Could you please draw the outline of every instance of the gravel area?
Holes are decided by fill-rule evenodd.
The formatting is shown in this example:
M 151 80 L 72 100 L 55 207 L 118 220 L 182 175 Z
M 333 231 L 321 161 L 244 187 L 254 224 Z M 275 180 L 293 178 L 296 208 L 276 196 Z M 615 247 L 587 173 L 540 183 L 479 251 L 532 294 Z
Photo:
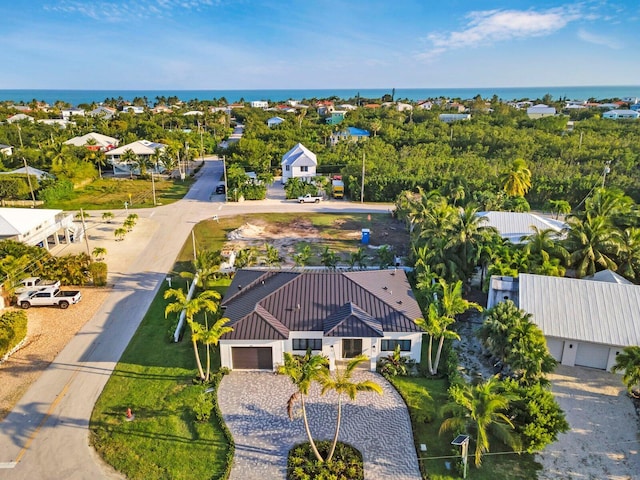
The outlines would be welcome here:
M 26 341 L 22 347 L 4 362 L 0 364 L 0 421 L 6 416 L 28 388 L 48 366 L 84 324 L 91 319 L 110 292 L 110 288 L 79 287 L 82 294 L 82 299 L 77 305 L 71 305 L 67 310 L 62 310 L 56 307 L 34 307 L 27 310 L 28 322 L 28 328 Z

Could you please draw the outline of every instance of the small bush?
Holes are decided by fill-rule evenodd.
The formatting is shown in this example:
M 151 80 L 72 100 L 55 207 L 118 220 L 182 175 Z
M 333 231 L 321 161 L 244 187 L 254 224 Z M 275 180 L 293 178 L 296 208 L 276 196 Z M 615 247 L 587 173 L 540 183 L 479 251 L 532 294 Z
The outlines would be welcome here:
M 364 479 L 364 473 L 362 455 L 357 449 L 350 445 L 338 441 L 332 462 L 321 463 L 317 461 L 309 443 L 296 444 L 289 452 L 287 471 L 287 480 L 359 480 Z M 317 441 L 316 446 L 322 457 L 326 459 L 331 447 L 332 441 Z
M 0 316 L 0 357 L 4 356 L 8 352 L 17 345 L 25 338 L 27 331 L 27 314 L 23 311 L 13 311 L 11 312 L 7 312 Z
M 107 264 L 103 262 L 94 262 L 89 265 L 89 269 L 92 279 L 94 286 L 105 286 L 107 283 Z
M 193 406 L 193 410 L 197 421 L 202 422 L 208 421 L 211 415 L 214 406 L 213 403 L 213 398 L 210 393 L 206 393 L 203 388 L 203 390 L 197 397 Z

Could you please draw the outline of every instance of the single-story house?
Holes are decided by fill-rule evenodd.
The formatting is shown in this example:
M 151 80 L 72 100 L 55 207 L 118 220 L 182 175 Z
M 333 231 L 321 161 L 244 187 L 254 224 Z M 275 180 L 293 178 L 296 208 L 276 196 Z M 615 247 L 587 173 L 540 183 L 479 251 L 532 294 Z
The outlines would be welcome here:
M 422 109 L 423 110 L 431 110 L 433 106 L 433 103 L 430 101 L 424 101 L 418 103 L 418 108 Z
M 129 150 L 136 154 L 139 161 L 151 162 L 158 149 L 162 153 L 166 147 L 165 144 L 153 142 L 146 140 L 140 140 L 135 142 L 110 150 L 105 153 L 107 160 L 113 167 L 114 175 L 119 174 L 139 174 L 140 170 L 139 165 L 133 165 L 122 161 L 122 156 Z M 156 164 L 155 169 L 158 172 L 163 170 Z
M 471 114 L 465 113 L 445 113 L 438 116 L 439 120 L 446 123 L 452 123 L 458 121 L 467 121 L 471 119 Z
M 68 120 L 73 116 L 80 116 L 84 117 L 85 115 L 85 110 L 80 108 L 78 108 L 72 107 L 74 108 L 63 109 L 61 110 L 62 118 L 66 120 Z
M 274 116 L 276 117 L 272 117 L 267 120 L 267 125 L 269 128 L 279 125 L 285 121 L 284 119 L 278 116 Z
M 112 150 L 117 147 L 119 143 L 118 139 L 95 132 L 93 132 L 80 136 L 74 137 L 64 142 L 64 144 L 77 146 L 80 147 L 86 146 L 90 149 L 94 148 L 103 151 L 107 151 Z
M 183 112 L 183 116 L 200 116 L 204 114 L 204 112 L 197 110 L 191 110 L 193 111 L 188 111 L 184 113 Z
M 556 115 L 556 111 L 555 107 L 550 107 L 544 104 L 538 104 L 527 108 L 527 116 L 532 119 L 543 118 L 543 117 L 552 116 Z
M 11 156 L 13 152 L 13 147 L 9 145 L 1 144 L 0 145 L 0 154 L 6 155 L 7 156 Z
M 486 217 L 488 220 L 481 225 L 488 227 L 493 227 L 497 230 L 501 237 L 515 244 L 521 243 L 521 238 L 530 235 L 534 233 L 533 227 L 537 227 L 540 230 L 552 229 L 560 236 L 562 231 L 567 225 L 563 222 L 539 215 L 526 212 L 517 212 L 489 211 L 487 212 L 478 212 L 479 216 Z
M 151 110 L 153 114 L 168 113 L 172 113 L 173 111 L 171 108 L 165 105 L 157 105 Z
M 335 145 L 340 141 L 348 140 L 356 142 L 360 140 L 367 140 L 370 136 L 370 132 L 366 130 L 354 127 L 347 127 L 347 128 L 337 132 L 332 133 L 330 137 L 330 144 Z
M 282 184 L 285 184 L 291 178 L 299 178 L 306 182 L 310 182 L 316 175 L 317 163 L 317 156 L 302 144 L 298 143 L 294 147 L 284 154 L 281 162 L 282 172 Z
M 261 101 L 251 101 L 250 104 L 251 108 L 260 108 L 265 109 L 269 107 L 268 101 L 264 101 L 260 100 Z
M 103 118 L 107 120 L 112 118 L 118 111 L 114 108 L 103 106 L 99 106 L 92 110 L 86 114 L 92 117 L 99 117 Z
M 589 279 L 578 279 L 528 274 L 520 274 L 518 278 L 493 276 L 491 280 L 487 307 L 490 308 L 498 302 L 510 298 L 519 308 L 532 315 L 532 320 L 542 331 L 545 336 L 550 354 L 561 364 L 571 366 L 581 366 L 609 370 L 615 363 L 616 356 L 626 346 L 640 345 L 640 287 L 616 278 L 614 272 L 605 275 L 595 276 Z
M 8 117 L 6 121 L 9 123 L 14 123 L 23 121 L 27 121 L 34 122 L 34 118 L 30 116 L 23 113 L 19 113 Z
M 60 244 L 60 235 L 64 236 L 66 243 L 73 241 L 79 241 L 82 237 L 82 230 L 75 225 L 71 214 L 65 214 L 62 210 L 46 209 L 14 208 L 0 208 L 0 240 L 13 240 L 33 246 L 40 246 L 48 250 L 50 241 L 56 245 Z
M 122 112 L 126 112 L 136 114 L 140 114 L 144 113 L 144 107 L 142 106 L 130 105 L 126 105 L 122 107 Z
M 422 315 L 403 270 L 335 271 L 293 271 L 254 269 L 242 269 L 237 272 L 221 303 L 233 332 L 224 335 L 219 341 L 222 366 L 233 369 L 274 370 L 284 362 L 283 352 L 303 354 L 310 348 L 313 353 L 327 355 L 332 369 L 336 364 L 364 353 L 371 359 L 370 369 L 374 370 L 377 359 L 389 355 L 399 345 L 402 354 L 420 362 L 422 337 L 423 333 L 413 321 Z
M 64 119 L 54 118 L 56 119 L 40 119 L 36 122 L 41 123 L 47 125 L 55 125 L 63 129 L 70 125 L 76 125 L 76 123 L 67 119 L 62 118 Z
M 640 116 L 640 112 L 632 110 L 628 110 L 614 109 L 615 110 L 610 110 L 602 114 L 602 118 L 605 119 L 624 120 L 628 119 L 633 120 L 637 120 Z

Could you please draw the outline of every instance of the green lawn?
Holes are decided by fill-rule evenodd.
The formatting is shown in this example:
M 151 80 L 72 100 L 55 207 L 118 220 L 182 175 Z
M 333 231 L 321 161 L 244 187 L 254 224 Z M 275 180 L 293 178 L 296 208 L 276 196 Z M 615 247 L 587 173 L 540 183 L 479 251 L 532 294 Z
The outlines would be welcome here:
M 452 431 L 439 435 L 438 430 L 443 419 L 436 413 L 433 421 L 428 423 L 418 422 L 412 420 L 415 440 L 423 474 L 427 472 L 429 480 L 451 480 L 463 478 L 454 471 L 454 465 L 458 458 L 441 458 L 460 455 L 460 447 L 455 447 L 450 444 L 455 435 Z M 470 451 L 467 478 L 482 480 L 509 480 L 513 479 L 532 480 L 538 477 L 536 473 L 541 467 L 535 462 L 532 455 L 525 454 L 519 455 L 514 453 L 507 447 L 501 444 L 495 439 L 490 439 L 491 454 L 500 453 L 499 455 L 484 455 L 482 465 L 479 469 L 474 466 L 473 451 Z M 414 403 L 426 390 L 433 400 L 432 406 L 440 406 L 448 401 L 447 389 L 448 385 L 447 379 L 430 379 L 422 377 L 394 377 L 393 383 L 410 405 Z M 420 444 L 424 444 L 428 447 L 426 452 L 420 451 Z M 423 403 L 430 404 L 429 398 L 423 398 Z M 447 469 L 446 462 L 450 462 L 451 470 Z M 437 408 L 432 409 L 437 413 Z
M 230 446 L 222 426 L 213 413 L 207 422 L 196 422 L 193 407 L 204 387 L 192 383 L 196 373 L 194 355 L 188 333 L 182 342 L 175 344 L 168 341 L 169 320 L 164 317 L 165 301 L 162 294 L 166 288 L 165 282 L 107 383 L 94 409 L 91 420 L 92 444 L 107 462 L 130 479 L 161 479 L 224 478 Z M 136 418 L 131 422 L 125 421 L 127 408 L 131 408 Z M 216 356 L 212 363 L 218 368 L 220 359 Z
M 75 190 L 68 199 L 47 203 L 45 208 L 56 208 L 65 210 L 94 209 L 123 209 L 125 200 L 133 208 L 140 208 L 153 207 L 153 193 L 151 180 L 122 178 L 104 178 L 96 180 L 84 187 Z M 156 201 L 160 204 L 169 204 L 181 199 L 188 191 L 194 181 L 191 177 L 184 180 L 167 180 L 160 178 L 155 178 Z

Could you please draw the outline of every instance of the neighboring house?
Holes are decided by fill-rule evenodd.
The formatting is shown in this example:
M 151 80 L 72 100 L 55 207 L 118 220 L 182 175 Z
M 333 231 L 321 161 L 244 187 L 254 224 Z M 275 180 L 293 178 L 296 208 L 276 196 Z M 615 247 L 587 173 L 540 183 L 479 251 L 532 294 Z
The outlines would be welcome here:
M 94 117 L 98 117 L 102 118 L 106 120 L 110 119 L 116 115 L 117 111 L 116 109 L 104 106 L 99 106 L 87 113 L 88 116 Z
M 635 111 L 640 111 L 640 103 L 638 104 L 634 104 L 630 106 L 630 110 Z
M 344 119 L 345 116 L 347 112 L 343 110 L 333 110 L 325 119 L 325 123 L 331 125 L 335 125 L 341 123 Z
M 158 105 L 151 110 L 153 114 L 167 113 L 171 113 L 173 112 L 171 108 L 170 108 L 165 105 Z
M 640 112 L 632 110 L 622 110 L 617 109 L 611 110 L 606 112 L 602 114 L 602 119 L 625 120 L 637 120 L 640 116 Z
M 397 111 L 402 112 L 407 111 L 411 111 L 413 110 L 413 106 L 410 104 L 398 102 L 397 103 L 395 107 Z
M 36 122 L 48 125 L 55 125 L 63 129 L 64 129 L 69 125 L 76 125 L 76 123 L 72 121 L 65 119 L 40 119 Z
M 418 108 L 424 110 L 431 110 L 433 106 L 433 103 L 430 101 L 426 101 L 418 103 Z
M 50 241 L 57 246 L 60 242 L 60 234 L 64 237 L 67 243 L 78 241 L 82 238 L 82 230 L 75 225 L 71 214 L 65 214 L 62 210 L 19 208 L 0 208 L 0 240 L 13 240 L 33 246 L 40 246 L 48 250 Z
M 467 109 L 464 105 L 457 102 L 454 102 L 447 105 L 446 108 L 453 110 L 459 113 L 464 113 Z
M 161 153 L 166 149 L 166 144 L 152 142 L 145 140 L 140 140 L 106 152 L 105 155 L 108 161 L 113 167 L 114 175 L 121 174 L 140 174 L 140 168 L 139 163 L 143 162 L 147 164 L 154 162 L 154 157 L 158 149 Z M 128 149 L 132 151 L 138 156 L 138 162 L 134 164 L 122 160 L 122 157 Z M 155 172 L 162 172 L 164 168 L 156 163 L 155 168 Z
M 347 127 L 347 128 L 338 132 L 334 132 L 330 137 L 330 141 L 332 145 L 336 145 L 340 141 L 348 140 L 356 142 L 360 140 L 368 139 L 370 136 L 370 132 L 366 130 L 353 127 Z
M 532 315 L 532 320 L 544 333 L 550 354 L 562 365 L 579 366 L 608 370 L 614 365 L 616 356 L 626 346 L 640 345 L 640 287 L 620 280 L 611 272 L 598 278 L 578 279 L 528 274 L 520 274 L 518 278 L 493 276 L 491 280 L 487 307 L 489 308 L 506 297 L 514 301 L 519 308 Z
M 555 107 L 550 107 L 544 104 L 538 104 L 527 108 L 527 116 L 532 119 L 536 119 L 556 115 L 556 111 Z
M 144 107 L 142 106 L 126 105 L 122 107 L 122 112 L 126 112 L 136 114 L 140 114 L 144 113 Z
M 268 101 L 252 101 L 251 100 L 250 105 L 252 108 L 260 108 L 265 109 L 269 107 Z
M 85 146 L 90 149 L 94 149 L 104 151 L 114 150 L 119 145 L 119 140 L 115 138 L 100 134 L 101 133 L 92 132 L 81 136 L 74 137 L 64 142 L 64 144 L 77 146 L 80 147 Z
M 291 178 L 299 178 L 304 181 L 309 182 L 316 176 L 317 160 L 317 155 L 298 142 L 294 147 L 284 154 L 281 162 L 282 172 L 282 184 L 285 184 Z
M 340 110 L 349 111 L 354 111 L 358 108 L 356 106 L 349 104 L 340 104 L 342 105 L 338 105 L 338 107 Z
M 202 111 L 192 110 L 194 111 L 190 111 L 183 113 L 183 116 L 200 116 L 204 114 Z
M 618 104 L 614 103 L 603 103 L 598 105 L 599 108 L 609 110 L 617 109 L 619 106 Z
M 487 221 L 483 222 L 482 226 L 495 228 L 502 238 L 516 244 L 522 243 L 520 238 L 534 233 L 533 227 L 537 227 L 539 230 L 552 229 L 560 236 L 562 231 L 566 224 L 563 222 L 539 215 L 526 212 L 489 211 L 487 212 L 478 212 L 479 216 L 487 218 Z
M 19 113 L 12 116 L 8 117 L 6 121 L 9 123 L 14 123 L 23 121 L 27 121 L 34 122 L 34 118 L 30 116 L 23 113 Z
M 279 125 L 285 121 L 283 118 L 276 116 L 277 117 L 272 117 L 267 120 L 267 125 L 269 128 Z
M 26 174 L 34 176 L 39 180 L 46 178 L 51 179 L 55 177 L 49 173 L 39 169 L 32 167 L 23 167 L 7 172 L 0 172 L 0 174 Z
M 62 109 L 61 111 L 62 117 L 64 120 L 68 120 L 73 116 L 80 116 L 84 117 L 85 115 L 85 110 L 80 108 L 71 108 L 67 109 Z
M 1 144 L 0 145 L 0 154 L 6 155 L 7 156 L 11 156 L 13 152 L 13 147 L 9 145 Z
M 465 113 L 445 113 L 438 116 L 439 120 L 446 123 L 452 123 L 458 121 L 467 121 L 471 119 L 471 114 Z
M 419 362 L 421 353 L 422 332 L 413 321 L 422 315 L 403 270 L 335 271 L 294 271 L 243 269 L 237 272 L 220 305 L 234 330 L 220 338 L 221 366 L 233 369 L 274 370 L 284 362 L 283 352 L 303 354 L 310 348 L 313 353 L 328 356 L 332 370 L 336 364 L 363 354 L 370 358 L 370 369 L 374 370 L 378 358 L 391 354 L 398 345 L 403 354 Z

